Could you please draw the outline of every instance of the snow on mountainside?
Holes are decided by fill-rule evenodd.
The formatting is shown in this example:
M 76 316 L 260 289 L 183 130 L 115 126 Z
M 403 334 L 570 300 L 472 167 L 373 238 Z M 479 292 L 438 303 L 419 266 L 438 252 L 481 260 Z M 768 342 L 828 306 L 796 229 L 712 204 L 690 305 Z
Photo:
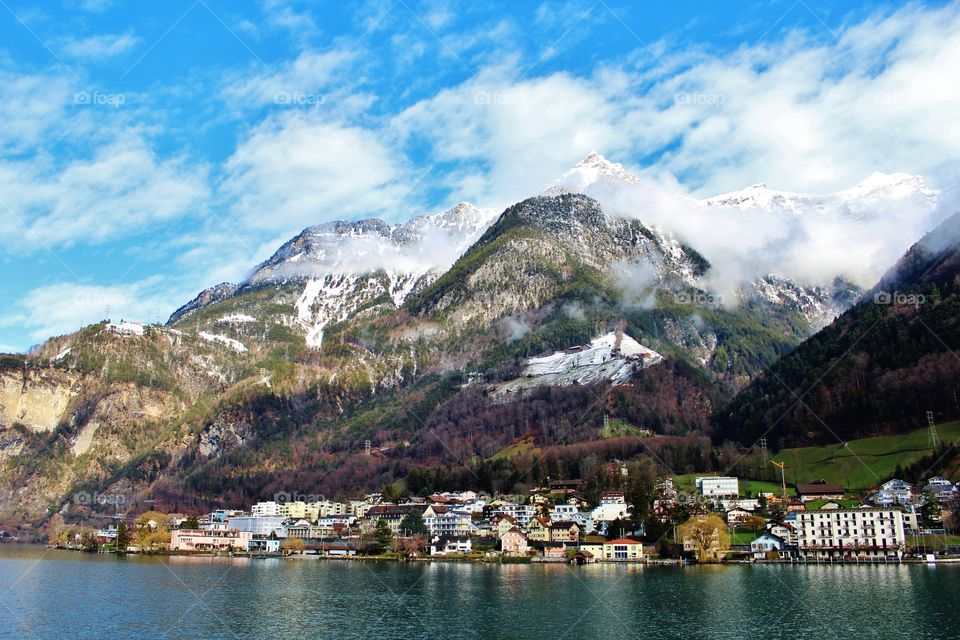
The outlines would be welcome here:
M 522 377 L 503 383 L 496 388 L 495 395 L 500 396 L 523 392 L 539 386 L 549 385 L 563 386 L 575 384 L 588 384 L 601 381 L 608 381 L 614 384 L 623 384 L 631 379 L 636 368 L 647 368 L 659 363 L 664 359 L 660 354 L 642 345 L 627 334 L 612 332 L 592 340 L 590 344 L 571 348 L 544 356 L 527 359 Z
M 579 192 L 597 199 L 607 210 L 635 215 L 649 225 L 652 220 L 644 220 L 646 214 L 642 208 L 648 206 L 682 213 L 712 207 L 793 216 L 817 215 L 847 220 L 854 224 L 864 223 L 892 212 L 899 213 L 905 209 L 927 213 L 934 211 L 939 201 L 939 192 L 927 187 L 922 177 L 900 173 L 892 174 L 874 173 L 856 186 L 835 193 L 813 195 L 773 190 L 760 183 L 737 191 L 700 200 L 652 187 L 653 182 L 629 174 L 621 164 L 611 162 L 595 151 L 561 177 L 544 192 L 551 194 Z M 852 304 L 860 289 L 837 274 L 823 282 L 803 282 L 778 271 L 742 283 L 738 297 L 744 300 L 753 298 L 788 307 L 802 313 L 814 328 L 823 327 Z M 652 227 L 668 246 L 680 244 L 668 228 Z
M 875 172 L 854 187 L 833 193 L 814 195 L 774 190 L 761 183 L 736 191 L 707 198 L 703 202 L 708 206 L 720 206 L 744 209 L 758 208 L 800 214 L 812 211 L 836 211 L 841 215 L 862 219 L 874 215 L 891 201 L 907 201 L 925 208 L 933 208 L 938 203 L 939 191 L 929 189 L 922 177 L 902 173 L 888 174 Z
M 377 219 L 350 222 L 338 221 L 310 227 L 285 244 L 269 259 L 259 266 L 244 286 L 248 288 L 276 283 L 302 283 L 303 289 L 295 304 L 297 321 L 305 331 L 308 346 L 320 347 L 324 327 L 343 320 L 362 308 L 386 297 L 398 308 L 412 292 L 430 283 L 453 263 L 483 232 L 495 218 L 494 210 L 476 208 L 468 203 L 460 203 L 456 207 L 434 216 L 420 216 L 406 223 L 391 225 Z

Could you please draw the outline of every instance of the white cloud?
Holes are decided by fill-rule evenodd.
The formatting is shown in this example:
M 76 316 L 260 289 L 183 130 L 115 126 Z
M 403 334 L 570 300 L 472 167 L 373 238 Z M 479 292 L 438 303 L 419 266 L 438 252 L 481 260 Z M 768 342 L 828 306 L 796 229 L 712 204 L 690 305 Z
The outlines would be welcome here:
M 357 59 L 357 55 L 349 51 L 334 50 L 325 52 L 306 51 L 281 69 L 271 73 L 241 76 L 233 79 L 223 91 L 224 96 L 234 107 L 269 105 L 303 107 L 317 106 L 333 101 L 328 93 L 343 94 L 343 84 L 353 62 Z
M 927 174 L 936 187 L 955 176 L 958 165 L 954 151 L 960 144 L 960 121 L 956 117 L 960 95 L 960 4 L 934 9 L 913 6 L 842 29 L 837 40 L 828 45 L 797 32 L 778 42 L 745 47 L 723 56 L 662 49 L 654 67 L 599 67 L 587 78 L 558 73 L 533 79 L 522 78 L 519 63 L 486 68 L 469 80 L 416 103 L 395 119 L 395 127 L 410 141 L 430 140 L 434 157 L 461 164 L 454 174 L 455 187 L 465 196 L 506 202 L 531 192 L 537 183 L 556 175 L 595 147 L 613 158 L 642 157 L 662 171 L 672 172 L 704 196 L 762 181 L 786 190 L 822 192 L 850 186 L 876 170 Z
M 2 99 L 0 99 L 0 121 L 3 125 L 0 129 L 0 152 L 8 152 L 17 153 L 34 148 L 42 142 L 45 135 L 53 131 L 64 116 L 67 107 L 72 100 L 72 90 L 70 82 L 65 78 L 52 74 L 43 74 L 31 75 L 0 71 L 0 87 L 2 87 Z
M 433 145 L 433 159 L 462 164 L 453 171 L 455 198 L 488 203 L 505 204 L 534 193 L 593 149 L 624 150 L 627 142 L 616 124 L 623 116 L 604 95 L 602 82 L 575 78 L 565 74 L 555 74 L 545 78 L 511 81 L 511 67 L 486 70 L 464 84 L 417 103 L 398 116 L 393 124 L 399 135 L 408 140 L 429 140 Z
M 0 164 L 0 187 L 6 223 L 0 231 L 0 243 L 12 251 L 28 250 L 33 246 L 67 246 L 80 242 L 96 244 L 128 235 L 142 233 L 154 224 L 168 222 L 190 213 L 193 206 L 201 208 L 209 196 L 202 167 L 188 166 L 180 159 L 158 160 L 147 146 L 138 139 L 117 141 L 97 149 L 92 158 L 72 161 L 61 167 L 45 157 L 19 163 Z
M 313 112 L 292 111 L 270 118 L 254 130 L 227 161 L 222 193 L 230 202 L 231 213 L 239 223 L 250 229 L 293 232 L 322 221 L 380 214 L 390 217 L 402 204 L 406 192 L 399 183 L 400 173 L 398 161 L 378 134 L 367 129 L 326 122 Z
M 140 40 L 131 34 L 104 34 L 83 38 L 67 38 L 63 40 L 63 49 L 67 56 L 79 59 L 99 60 L 113 57 L 129 51 L 135 47 Z
M 105 319 L 147 322 L 165 318 L 164 314 L 170 311 L 169 283 L 164 283 L 158 277 L 130 284 L 107 286 L 79 283 L 59 283 L 36 288 L 28 293 L 12 307 L 11 312 L 0 318 L 0 326 L 16 326 L 24 328 L 30 340 L 37 344 L 51 336 L 62 335 L 76 330 L 83 326 Z M 187 293 L 173 287 L 183 297 Z

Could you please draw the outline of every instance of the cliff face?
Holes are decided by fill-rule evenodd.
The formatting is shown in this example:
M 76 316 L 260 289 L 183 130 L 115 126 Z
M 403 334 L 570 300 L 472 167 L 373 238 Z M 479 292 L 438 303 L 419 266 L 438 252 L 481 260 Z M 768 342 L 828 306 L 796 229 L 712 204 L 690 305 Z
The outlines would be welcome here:
M 78 393 L 80 376 L 74 373 L 56 369 L 27 368 L 20 370 L 9 370 L 0 372 L 0 429 L 6 429 L 18 424 L 34 432 L 49 432 L 54 430 L 65 415 L 72 400 Z

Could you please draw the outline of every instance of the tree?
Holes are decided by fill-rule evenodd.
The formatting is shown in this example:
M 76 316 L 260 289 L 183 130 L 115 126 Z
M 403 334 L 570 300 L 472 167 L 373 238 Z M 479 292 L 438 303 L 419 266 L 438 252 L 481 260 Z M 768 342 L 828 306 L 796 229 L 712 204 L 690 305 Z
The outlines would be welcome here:
M 118 551 L 125 551 L 129 545 L 131 540 L 131 534 L 128 527 L 125 522 L 121 520 L 118 524 L 117 528 L 116 547 Z
M 281 545 L 281 549 L 288 554 L 297 553 L 303 553 L 305 546 L 304 540 L 300 538 L 287 538 Z
M 80 533 L 80 542 L 81 548 L 85 551 L 94 551 L 98 549 L 98 544 L 94 530 L 88 527 L 84 527 Z
M 746 520 L 744 524 L 745 527 L 750 529 L 755 534 L 761 532 L 765 529 L 767 520 L 761 516 L 755 515 L 751 515 Z
M 66 541 L 65 537 L 66 531 L 65 522 L 63 516 L 59 513 L 55 513 L 50 519 L 46 526 L 46 531 L 48 539 L 48 544 L 53 545 L 58 545 L 62 544 Z
M 389 549 L 393 534 L 386 520 L 381 518 L 377 522 L 374 532 L 374 538 L 379 546 L 384 550 Z
M 168 544 L 170 540 L 170 535 L 168 525 L 168 516 L 162 512 L 154 511 L 149 511 L 140 515 L 136 521 L 136 531 L 135 538 L 137 543 L 141 549 L 148 549 L 159 545 Z
M 429 535 L 429 531 L 423 519 L 422 514 L 416 511 L 411 511 L 405 515 L 400 524 L 399 529 L 401 535 L 408 537 L 419 535 L 425 536 Z
M 939 500 L 927 491 L 924 495 L 928 498 L 921 509 L 921 513 L 923 524 L 928 527 L 934 527 L 941 524 L 942 520 L 942 508 Z
M 730 546 L 728 528 L 722 518 L 715 514 L 695 515 L 679 526 L 678 531 L 685 547 L 690 547 L 696 554 L 698 562 L 705 563 L 713 563 L 721 561 L 724 557 L 724 553 Z
M 191 515 L 184 520 L 180 525 L 180 529 L 190 529 L 192 530 L 200 528 L 199 520 L 196 515 Z

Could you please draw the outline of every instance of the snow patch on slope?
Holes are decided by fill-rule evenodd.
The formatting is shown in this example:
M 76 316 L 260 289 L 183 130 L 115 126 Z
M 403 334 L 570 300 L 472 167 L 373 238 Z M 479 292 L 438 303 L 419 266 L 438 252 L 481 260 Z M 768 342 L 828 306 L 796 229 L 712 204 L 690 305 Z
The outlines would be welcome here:
M 209 342 L 215 342 L 225 345 L 239 353 L 247 352 L 247 348 L 239 341 L 219 334 L 213 334 L 202 331 L 198 334 L 201 338 Z

